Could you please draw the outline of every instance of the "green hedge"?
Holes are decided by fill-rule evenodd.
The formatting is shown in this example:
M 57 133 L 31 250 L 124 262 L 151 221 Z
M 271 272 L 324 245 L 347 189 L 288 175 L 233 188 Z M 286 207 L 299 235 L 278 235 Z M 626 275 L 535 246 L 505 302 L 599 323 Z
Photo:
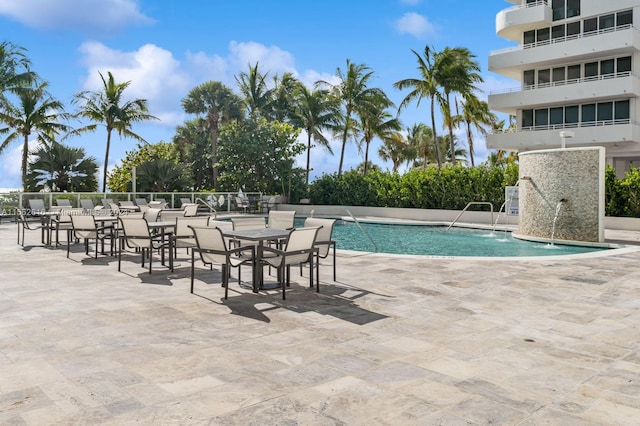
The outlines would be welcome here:
M 341 205 L 460 210 L 464 208 L 468 202 L 477 201 L 491 202 L 497 210 L 504 201 L 504 186 L 515 185 L 518 179 L 518 164 L 513 164 L 505 166 L 494 166 L 482 165 L 475 167 L 452 166 L 444 167 L 440 170 L 434 167 L 424 169 L 414 169 L 402 175 L 389 172 L 380 172 L 374 171 L 365 176 L 354 170 L 349 171 L 340 176 L 336 174 L 324 175 L 313 182 L 309 188 L 309 197 L 314 205 Z M 623 179 L 618 179 L 613 168 L 607 165 L 605 177 L 606 215 L 621 217 L 640 217 L 640 169 L 631 169 Z M 484 209 L 480 206 L 475 209 Z

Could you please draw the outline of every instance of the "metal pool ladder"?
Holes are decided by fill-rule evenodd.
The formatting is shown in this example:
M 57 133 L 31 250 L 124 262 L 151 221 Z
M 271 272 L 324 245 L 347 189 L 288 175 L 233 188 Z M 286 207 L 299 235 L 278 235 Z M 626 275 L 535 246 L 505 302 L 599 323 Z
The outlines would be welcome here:
M 363 233 L 369 240 L 373 245 L 376 253 L 379 251 L 377 245 L 372 238 L 368 233 L 361 225 L 360 223 L 354 215 L 347 209 L 346 210 L 346 211 L 356 224 Z
M 456 217 L 447 228 L 446 231 L 448 231 L 467 210 L 470 206 L 475 205 L 488 205 L 490 206 L 491 216 L 491 222 L 493 225 L 493 211 L 494 213 L 493 204 L 490 202 L 469 202 L 465 207 Z

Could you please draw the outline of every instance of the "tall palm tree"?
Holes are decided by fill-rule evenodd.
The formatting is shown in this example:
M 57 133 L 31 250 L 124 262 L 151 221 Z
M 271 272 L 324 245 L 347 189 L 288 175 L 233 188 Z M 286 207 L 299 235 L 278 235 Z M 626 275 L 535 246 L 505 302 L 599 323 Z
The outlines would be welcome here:
M 254 67 L 249 66 L 249 73 L 242 72 L 239 76 L 234 77 L 243 96 L 249 115 L 253 117 L 268 115 L 270 106 L 273 99 L 273 89 L 267 88 L 267 82 L 268 72 L 263 74 L 258 69 L 259 65 L 257 61 Z
M 459 47 L 451 48 L 447 47 L 438 53 L 439 72 L 437 75 L 438 83 L 442 89 L 442 95 L 439 100 L 444 118 L 445 125 L 448 127 L 450 147 L 449 148 L 449 157 L 451 162 L 455 165 L 456 161 L 453 130 L 454 124 L 451 101 L 450 97 L 452 93 L 458 93 L 464 97 L 471 95 L 477 88 L 475 84 L 484 81 L 479 73 L 480 69 L 478 63 L 474 60 L 475 56 L 467 48 Z
M 333 85 L 325 81 L 319 81 L 318 84 L 331 87 L 333 96 L 339 101 L 342 106 L 340 131 L 342 144 L 338 175 L 342 174 L 345 150 L 349 135 L 353 135 L 356 140 L 356 135 L 354 115 L 367 109 L 372 108 L 371 101 L 375 96 L 385 94 L 378 88 L 372 88 L 368 87 L 369 82 L 373 74 L 372 69 L 364 64 L 354 64 L 348 58 L 346 72 L 344 72 L 338 67 L 336 71 L 336 75 L 341 82 Z
M 0 43 L 0 104 L 6 102 L 6 92 L 14 92 L 17 88 L 28 86 L 36 77 L 35 73 L 29 71 L 30 61 L 25 54 L 25 49 L 9 42 L 5 41 Z
M 402 162 L 406 161 L 410 154 L 411 149 L 402 133 L 400 132 L 393 132 L 388 134 L 382 138 L 383 144 L 378 150 L 378 154 L 383 161 L 392 161 L 392 169 L 393 173 L 397 173 L 399 167 Z
M 84 91 L 74 95 L 73 104 L 78 105 L 77 116 L 90 121 L 92 123 L 76 130 L 71 133 L 77 135 L 88 132 L 93 132 L 100 126 L 105 126 L 107 135 L 103 173 L 102 191 L 106 192 L 107 184 L 108 164 L 112 133 L 115 129 L 120 137 L 129 137 L 144 143 L 147 141 L 130 129 L 134 123 L 150 120 L 158 120 L 158 118 L 148 113 L 147 99 L 124 100 L 124 93 L 131 83 L 131 81 L 116 83 L 112 73 L 108 71 L 106 80 L 102 73 L 99 73 L 103 85 L 99 91 Z
M 473 127 L 479 133 L 485 137 L 488 133 L 487 128 L 493 125 L 497 121 L 497 116 L 489 110 L 488 102 L 478 99 L 475 95 L 471 94 L 464 98 L 464 102 L 462 106 L 462 112 L 454 117 L 454 122 L 458 124 L 464 123 L 466 133 L 470 159 L 472 168 L 475 165 L 474 156 Z
M 399 104 L 399 111 L 408 106 L 408 104 L 415 100 L 418 107 L 422 99 L 428 99 L 430 103 L 433 140 L 437 140 L 437 135 L 435 121 L 435 104 L 436 100 L 440 101 L 442 97 L 440 75 L 442 66 L 439 55 L 432 47 L 426 46 L 422 57 L 416 50 L 411 49 L 417 59 L 418 65 L 419 78 L 410 78 L 401 80 L 394 83 L 394 87 L 399 90 L 412 89 Z M 440 147 L 435 143 L 437 165 L 439 169 L 441 166 L 441 160 Z M 425 169 L 428 161 L 425 155 L 423 166 Z
M 391 115 L 386 109 L 395 106 L 391 100 L 384 94 L 377 94 L 371 101 L 372 108 L 365 109 L 358 113 L 360 120 L 358 124 L 359 131 L 363 134 L 359 144 L 360 149 L 364 143 L 364 160 L 363 164 L 364 168 L 363 173 L 366 176 L 369 163 L 369 150 L 370 144 L 375 137 L 383 139 L 401 128 L 401 124 L 399 119 Z
M 270 117 L 266 117 L 277 121 L 284 122 L 291 120 L 291 116 L 295 107 L 297 91 L 302 83 L 291 73 L 287 72 L 280 77 L 278 75 L 274 76 L 273 81 L 274 85 L 273 92 L 273 98 L 269 109 L 270 111 Z
M 304 129 L 307 135 L 307 147 L 306 184 L 309 185 L 310 163 L 312 140 L 314 140 L 328 151 L 332 155 L 334 155 L 329 142 L 322 132 L 334 128 L 337 111 L 335 101 L 329 95 L 329 91 L 320 89 L 312 90 L 300 83 L 294 95 L 294 102 L 291 117 L 291 121 L 294 126 Z
M 98 171 L 98 166 L 94 157 L 87 157 L 84 148 L 70 147 L 53 141 L 52 144 L 40 146 L 32 155 L 36 158 L 29 163 L 29 171 L 27 178 L 29 191 L 36 191 L 46 188 L 56 192 L 69 191 L 96 191 L 98 186 L 96 175 Z
M 17 99 L 17 104 L 5 103 L 4 110 L 0 110 L 0 123 L 5 123 L 8 127 L 0 129 L 0 135 L 5 134 L 7 135 L 0 145 L 0 152 L 6 148 L 12 141 L 22 139 L 23 143 L 22 164 L 22 184 L 25 191 L 27 188 L 27 173 L 29 149 L 29 138 L 34 131 L 45 144 L 53 143 L 55 136 L 62 132 L 70 131 L 70 127 L 59 121 L 68 119 L 69 115 L 64 112 L 64 105 L 49 95 L 46 90 L 48 86 L 46 82 L 42 82 L 35 87 L 23 87 L 14 89 Z
M 407 159 L 408 162 L 413 161 L 414 168 L 416 165 L 416 161 L 421 155 L 422 159 L 422 167 L 426 168 L 430 161 L 435 157 L 436 161 L 437 161 L 439 149 L 435 141 L 435 136 L 433 130 L 425 124 L 421 123 L 417 123 L 407 129 L 407 142 L 412 149 L 412 153 Z
M 211 145 L 212 183 L 214 190 L 216 186 L 218 174 L 217 145 L 220 125 L 243 118 L 243 103 L 241 98 L 234 94 L 232 90 L 220 82 L 210 81 L 202 84 L 192 89 L 187 96 L 182 101 L 183 108 L 186 113 L 199 114 L 205 114 L 208 128 L 210 133 Z

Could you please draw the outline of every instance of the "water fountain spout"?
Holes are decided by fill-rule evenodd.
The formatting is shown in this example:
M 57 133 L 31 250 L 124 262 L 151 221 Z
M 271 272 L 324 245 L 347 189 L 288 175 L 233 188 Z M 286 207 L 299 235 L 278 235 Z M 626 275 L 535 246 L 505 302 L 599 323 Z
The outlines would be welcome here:
M 561 198 L 556 205 L 555 213 L 552 226 L 551 240 L 550 245 L 553 246 L 554 244 L 556 225 L 563 205 L 569 201 L 565 198 Z

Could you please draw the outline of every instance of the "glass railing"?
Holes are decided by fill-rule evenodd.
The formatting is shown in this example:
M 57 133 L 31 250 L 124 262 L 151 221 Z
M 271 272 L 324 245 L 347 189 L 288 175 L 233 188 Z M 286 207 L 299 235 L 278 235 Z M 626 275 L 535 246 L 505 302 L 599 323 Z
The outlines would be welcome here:
M 621 72 L 581 78 L 569 79 L 552 82 L 548 82 L 535 84 L 523 85 L 519 87 L 506 89 L 497 90 L 490 92 L 490 95 L 495 95 L 509 93 L 516 93 L 524 91 L 560 86 L 584 83 L 619 78 L 623 78 L 632 76 L 636 78 L 639 77 L 629 71 L 625 72 Z
M 532 126 L 527 126 L 516 128 L 510 128 L 499 130 L 493 130 L 490 134 L 503 134 L 527 132 L 534 131 L 557 130 L 568 129 L 583 128 L 618 125 L 626 125 L 630 124 L 639 125 L 638 121 L 627 119 L 613 119 L 609 120 L 601 120 L 578 123 L 572 123 L 552 124 Z

